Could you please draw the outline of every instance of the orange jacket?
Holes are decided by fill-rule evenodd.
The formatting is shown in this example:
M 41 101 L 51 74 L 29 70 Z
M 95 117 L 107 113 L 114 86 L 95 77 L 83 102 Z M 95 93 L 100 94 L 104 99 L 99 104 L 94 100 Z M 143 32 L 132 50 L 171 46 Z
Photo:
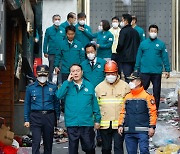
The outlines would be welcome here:
M 126 95 L 124 101 L 123 106 L 120 112 L 120 118 L 119 116 L 118 126 L 122 126 L 124 127 L 124 131 L 128 133 L 147 132 L 150 127 L 155 128 L 156 124 L 157 116 L 156 104 L 155 103 L 154 97 L 146 92 L 143 87 L 140 87 L 140 88 L 132 90 L 131 91 L 130 93 Z

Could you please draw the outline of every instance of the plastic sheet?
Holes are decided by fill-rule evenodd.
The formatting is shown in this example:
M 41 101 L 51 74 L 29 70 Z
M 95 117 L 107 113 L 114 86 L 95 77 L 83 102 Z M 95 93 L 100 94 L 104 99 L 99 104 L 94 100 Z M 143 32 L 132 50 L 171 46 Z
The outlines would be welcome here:
M 180 132 L 174 127 L 165 123 L 158 123 L 156 127 L 156 132 L 152 139 L 152 143 L 156 146 L 155 147 L 165 146 L 169 144 L 177 144 L 177 145 L 179 144 L 180 146 Z

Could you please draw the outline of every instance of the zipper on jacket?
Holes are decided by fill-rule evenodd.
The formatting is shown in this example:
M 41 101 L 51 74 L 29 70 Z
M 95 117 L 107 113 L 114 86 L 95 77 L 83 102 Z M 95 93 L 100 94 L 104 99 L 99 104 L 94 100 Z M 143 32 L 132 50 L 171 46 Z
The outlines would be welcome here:
M 44 111 L 44 86 L 42 86 L 42 105 Z

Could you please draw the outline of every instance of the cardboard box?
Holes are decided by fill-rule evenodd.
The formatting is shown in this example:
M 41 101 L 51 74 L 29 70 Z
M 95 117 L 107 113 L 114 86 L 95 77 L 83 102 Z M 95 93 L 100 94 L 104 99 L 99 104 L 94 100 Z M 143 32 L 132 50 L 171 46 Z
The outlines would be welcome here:
M 0 129 L 0 140 L 3 144 L 8 145 L 12 145 L 13 140 L 14 136 L 14 133 L 10 131 L 10 128 L 5 126 L 4 124 L 3 124 Z

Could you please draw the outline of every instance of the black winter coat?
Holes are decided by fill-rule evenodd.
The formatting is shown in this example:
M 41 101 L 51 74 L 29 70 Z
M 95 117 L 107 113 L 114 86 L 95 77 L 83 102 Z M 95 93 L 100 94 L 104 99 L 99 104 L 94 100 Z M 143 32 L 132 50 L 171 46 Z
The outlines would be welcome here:
M 136 56 L 140 42 L 140 40 L 139 35 L 137 31 L 130 26 L 132 25 L 127 25 L 121 29 L 119 37 L 118 45 L 116 50 L 117 52 L 120 56 L 120 57 L 119 61 L 122 62 L 135 62 L 136 60 Z

